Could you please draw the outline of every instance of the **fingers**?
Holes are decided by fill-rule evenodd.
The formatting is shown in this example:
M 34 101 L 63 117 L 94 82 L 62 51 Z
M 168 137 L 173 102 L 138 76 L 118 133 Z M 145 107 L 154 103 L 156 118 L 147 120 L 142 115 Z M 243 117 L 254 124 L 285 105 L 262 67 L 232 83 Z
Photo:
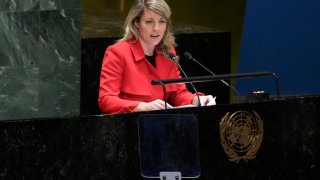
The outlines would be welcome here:
M 209 95 L 205 96 L 200 96 L 200 99 L 201 105 L 207 106 L 212 105 L 216 105 L 216 101 L 214 100 L 217 98 L 212 96 L 212 95 Z
M 215 102 L 216 97 L 216 96 L 211 99 L 210 100 L 207 104 L 207 106 L 214 105 L 216 105 L 216 100 Z
M 166 107 L 165 103 L 166 104 L 164 101 L 157 99 L 157 100 L 150 102 L 151 108 L 151 110 L 161 110 L 166 108 L 165 105 Z M 172 108 L 172 107 L 171 105 L 167 103 L 167 108 Z
M 168 110 L 169 109 L 173 108 L 171 105 L 163 101 L 163 100 L 158 99 L 148 103 L 142 102 L 133 110 L 136 111 L 144 111 L 161 110 L 166 109 L 166 105 Z M 217 98 L 212 96 L 212 95 L 209 95 L 205 96 L 199 96 L 201 105 L 207 106 L 216 105 L 216 101 L 214 100 Z M 196 104 L 192 103 L 193 105 L 198 104 L 198 100 L 196 96 L 193 101 L 197 103 L 194 103 Z
M 169 104 L 170 103 L 165 103 L 167 104 L 167 108 L 170 109 L 174 107 Z
M 163 101 L 159 99 L 158 99 L 156 100 L 155 100 L 151 102 L 145 103 L 147 102 L 140 102 L 133 110 L 134 112 L 145 111 L 161 110 L 166 109 L 166 105 L 168 110 L 169 109 L 173 108 L 170 104 L 166 103 Z

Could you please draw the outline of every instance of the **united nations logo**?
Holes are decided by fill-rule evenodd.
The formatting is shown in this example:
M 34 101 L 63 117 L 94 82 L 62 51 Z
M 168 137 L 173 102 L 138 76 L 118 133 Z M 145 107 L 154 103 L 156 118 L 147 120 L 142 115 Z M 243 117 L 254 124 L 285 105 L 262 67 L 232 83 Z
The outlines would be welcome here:
M 263 129 L 263 122 L 258 114 L 254 110 L 252 114 L 246 111 L 238 111 L 229 116 L 229 112 L 221 119 L 220 126 L 220 134 L 221 142 L 222 146 L 230 161 L 234 161 L 237 163 L 242 159 L 247 161 L 256 157 L 256 154 L 261 144 L 263 137 L 264 130 Z

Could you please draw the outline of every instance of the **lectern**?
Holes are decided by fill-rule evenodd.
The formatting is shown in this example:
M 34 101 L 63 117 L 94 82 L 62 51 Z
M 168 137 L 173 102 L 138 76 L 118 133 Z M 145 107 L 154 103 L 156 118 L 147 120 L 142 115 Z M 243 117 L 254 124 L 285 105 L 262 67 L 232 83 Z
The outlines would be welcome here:
M 196 142 L 191 144 L 190 160 L 185 163 L 189 166 L 193 165 L 193 175 L 201 175 L 196 179 L 203 180 L 221 179 L 230 180 L 257 180 L 281 179 L 285 180 L 298 179 L 319 179 L 320 159 L 319 137 L 320 125 L 319 121 L 320 113 L 320 95 L 309 95 L 307 96 L 284 97 L 265 101 L 237 104 L 220 104 L 213 106 L 172 109 L 149 112 L 129 113 L 114 115 L 99 115 L 28 119 L 0 121 L 0 173 L 1 179 L 63 179 L 96 180 L 100 179 L 117 180 L 121 179 L 130 180 L 141 180 L 145 179 L 142 174 L 159 177 L 159 172 L 180 172 L 183 178 L 184 170 L 190 168 L 175 169 L 169 166 L 168 159 L 173 160 L 173 164 L 181 165 L 180 160 L 170 157 L 183 157 L 190 149 L 177 149 L 187 143 Z M 232 117 L 240 112 L 249 112 L 259 120 L 254 129 L 249 128 L 251 123 L 243 123 Z M 161 140 L 174 142 L 158 148 L 169 150 L 159 156 L 159 151 L 153 151 L 158 145 L 162 145 Z M 191 123 L 197 122 L 197 128 L 190 128 L 183 119 L 178 125 L 175 117 L 185 119 L 184 114 Z M 156 128 L 149 124 L 152 119 L 162 127 Z M 257 149 L 250 147 L 248 142 L 256 146 L 258 141 L 262 145 Z M 198 140 L 199 154 L 197 151 L 196 138 L 188 133 L 197 134 Z M 145 125 L 150 131 L 140 132 L 140 128 Z M 152 157 L 145 156 L 145 149 L 152 153 Z M 238 114 L 245 117 L 246 122 L 250 122 L 246 114 Z M 189 142 L 179 142 L 178 139 L 185 139 Z M 194 161 L 194 156 L 199 156 L 199 161 Z M 257 136 L 256 140 L 249 141 L 253 136 Z M 144 142 L 151 139 L 148 143 L 140 143 L 141 138 Z M 165 132 L 166 129 L 171 129 L 172 133 Z M 160 169 L 158 165 L 169 168 Z M 162 121 L 170 118 L 172 121 Z M 148 138 L 148 133 L 154 136 Z M 163 116 L 161 119 L 153 118 Z M 169 118 L 168 115 L 176 115 Z M 198 128 L 198 133 L 194 132 Z

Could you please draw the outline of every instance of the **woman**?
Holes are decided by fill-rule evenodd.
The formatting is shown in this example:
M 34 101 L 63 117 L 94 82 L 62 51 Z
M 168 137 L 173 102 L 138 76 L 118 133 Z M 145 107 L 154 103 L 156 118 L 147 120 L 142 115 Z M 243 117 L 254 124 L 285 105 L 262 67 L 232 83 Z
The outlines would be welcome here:
M 137 0 L 132 7 L 126 19 L 124 37 L 114 44 L 108 47 L 104 56 L 100 78 L 100 85 L 98 103 L 102 112 L 112 114 L 128 112 L 148 111 L 165 109 L 164 93 L 161 86 L 154 86 L 150 84 L 152 80 L 160 79 L 181 78 L 177 65 L 167 57 L 171 53 L 176 54 L 175 49 L 176 45 L 175 40 L 171 31 L 171 10 L 164 0 Z M 166 86 L 166 95 L 168 104 L 167 107 L 178 106 L 190 104 L 197 105 L 199 101 L 196 95 L 189 92 L 184 84 L 172 84 Z M 204 97 L 201 93 L 200 99 L 201 105 L 206 105 L 215 104 L 214 98 L 210 95 Z

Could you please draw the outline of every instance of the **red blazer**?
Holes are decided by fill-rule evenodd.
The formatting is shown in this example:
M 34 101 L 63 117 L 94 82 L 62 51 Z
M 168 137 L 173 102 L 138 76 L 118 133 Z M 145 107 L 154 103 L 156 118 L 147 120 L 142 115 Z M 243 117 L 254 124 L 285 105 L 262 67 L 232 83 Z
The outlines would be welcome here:
M 109 46 L 106 50 L 103 60 L 100 78 L 100 83 L 98 103 L 100 110 L 104 113 L 108 113 L 112 114 L 119 113 L 130 112 L 141 102 L 150 102 L 157 99 L 161 99 L 164 100 L 164 95 L 162 87 L 158 85 L 151 85 L 151 80 L 175 78 L 181 78 L 177 65 L 171 60 L 160 54 L 156 54 L 155 61 L 156 67 L 152 66 L 145 57 L 145 54 L 139 41 L 134 43 L 124 42 L 118 42 L 113 45 Z M 187 90 L 185 84 L 172 84 L 170 85 L 166 85 L 167 96 L 167 100 L 171 105 L 175 106 L 191 104 L 195 94 L 193 94 Z

